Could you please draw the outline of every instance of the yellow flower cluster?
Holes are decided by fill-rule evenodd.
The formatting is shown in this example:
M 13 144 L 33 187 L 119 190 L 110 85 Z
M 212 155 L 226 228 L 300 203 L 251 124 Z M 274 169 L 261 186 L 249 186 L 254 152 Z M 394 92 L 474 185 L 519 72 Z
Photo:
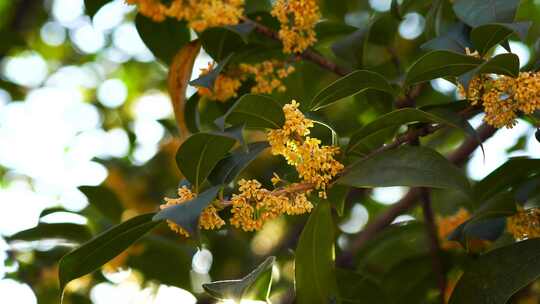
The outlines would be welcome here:
M 277 60 L 268 60 L 255 64 L 240 64 L 239 67 L 241 72 L 252 75 L 256 84 L 251 88 L 251 92 L 255 94 L 270 94 L 276 89 L 280 92 L 284 92 L 286 89 L 281 80 L 291 74 L 295 70 L 293 66 Z
M 232 98 L 237 96 L 237 91 L 241 85 L 241 80 L 238 78 L 224 73 L 220 73 L 215 80 L 213 89 L 211 90 L 205 87 L 197 87 L 199 95 L 207 97 L 212 100 L 224 102 Z M 209 63 L 207 68 L 203 68 L 201 71 L 201 75 L 206 75 L 211 72 L 214 67 L 214 64 Z
M 243 14 L 243 10 L 244 0 L 173 0 L 168 6 L 164 4 L 159 0 L 125 0 L 129 4 L 137 4 L 139 12 L 157 22 L 163 21 L 167 17 L 172 17 L 181 20 L 186 20 L 191 28 L 199 32 L 203 31 L 208 28 L 221 26 L 238 24 L 240 19 Z
M 285 121 L 284 126 L 280 129 L 270 130 L 267 135 L 273 155 L 283 155 L 288 163 L 296 168 L 300 178 L 307 183 L 313 184 L 314 188 L 320 190 L 319 197 L 326 197 L 326 189 L 328 184 L 336 175 L 342 171 L 344 167 L 341 163 L 334 159 L 334 156 L 340 152 L 338 147 L 330 146 L 321 146 L 321 141 L 315 138 L 308 137 L 310 130 L 313 126 L 313 121 L 306 118 L 300 110 L 298 110 L 299 104 L 293 100 L 291 104 L 287 104 L 283 108 L 285 116 Z
M 198 93 L 202 96 L 208 97 L 210 99 L 224 102 L 229 99 L 237 96 L 237 91 L 240 87 L 243 81 L 245 81 L 249 78 L 253 78 L 255 82 L 250 91 L 255 94 L 269 94 L 277 89 L 280 93 L 286 90 L 281 79 L 285 78 L 295 70 L 293 66 L 277 60 L 267 60 L 260 63 L 252 64 L 245 64 L 243 63 L 238 66 L 231 67 L 225 72 L 220 73 L 216 79 L 214 85 L 213 90 L 203 87 L 198 87 Z M 205 75 L 211 72 L 215 65 L 209 63 L 207 68 L 201 69 L 201 75 Z
M 451 249 L 459 248 L 459 244 L 453 241 L 447 240 L 448 236 L 460 225 L 469 219 L 471 215 L 466 209 L 461 208 L 454 214 L 449 216 L 443 217 L 438 216 L 436 220 L 438 229 L 438 236 L 441 243 L 441 248 L 448 250 Z
M 507 219 L 507 229 L 509 233 L 513 235 L 516 240 L 524 240 L 532 238 L 536 238 L 540 237 L 540 209 L 536 208 L 529 209 L 520 211 Z
M 316 34 L 314 30 L 315 25 L 321 17 L 318 5 L 316 0 L 277 0 L 271 12 L 271 14 L 279 20 L 280 24 L 279 36 L 283 44 L 283 51 L 286 53 L 300 53 L 316 42 Z
M 513 127 L 516 123 L 518 112 L 522 112 L 526 114 L 530 114 L 540 108 L 540 73 L 530 72 L 521 72 L 517 78 L 502 76 L 494 78 L 484 75 L 476 77 L 472 80 L 466 93 L 462 86 L 459 87 L 461 95 L 465 96 L 470 100 L 473 105 L 480 104 L 483 106 L 486 114 L 485 121 L 491 125 L 498 128 L 505 126 L 509 128 Z
M 214 206 L 210 205 L 203 210 L 200 216 L 199 221 L 199 227 L 206 229 L 218 229 L 226 223 L 219 216 L 217 213 L 217 209 Z M 185 186 L 178 189 L 178 198 L 165 198 L 165 204 L 160 205 L 160 209 L 163 209 L 189 201 L 195 198 L 196 194 L 191 191 L 190 189 Z M 184 229 L 184 228 L 169 220 L 167 220 L 168 225 L 170 229 L 186 237 L 190 237 L 189 232 Z
M 260 230 L 266 221 L 276 218 L 283 214 L 296 215 L 310 212 L 313 206 L 308 200 L 306 192 L 302 192 L 272 191 L 262 188 L 260 183 L 256 180 L 243 180 L 238 181 L 240 194 L 233 194 L 231 201 L 232 205 L 230 223 L 234 226 L 242 229 L 246 231 Z

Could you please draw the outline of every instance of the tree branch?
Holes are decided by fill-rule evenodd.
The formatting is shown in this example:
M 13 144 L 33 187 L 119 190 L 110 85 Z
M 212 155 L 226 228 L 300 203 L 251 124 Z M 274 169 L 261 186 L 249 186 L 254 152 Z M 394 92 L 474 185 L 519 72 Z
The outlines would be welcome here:
M 446 288 L 446 276 L 443 264 L 441 258 L 441 253 L 439 241 L 437 231 L 437 227 L 434 218 L 434 214 L 432 208 L 430 193 L 429 188 L 421 188 L 420 191 L 424 221 L 426 227 L 426 231 L 428 238 L 430 252 L 432 260 L 433 268 L 437 278 L 440 294 L 441 304 L 444 304 L 444 295 Z
M 369 240 L 382 230 L 388 226 L 394 221 L 396 217 L 404 213 L 416 205 L 420 192 L 420 188 L 412 188 L 407 194 L 385 212 L 366 225 L 366 227 L 353 239 L 349 248 L 343 251 L 336 261 L 336 264 L 343 267 L 348 267 L 352 266 L 354 258 L 354 254 Z M 455 150 L 446 157 L 457 166 L 462 166 L 474 150 L 483 142 L 492 136 L 498 130 L 484 123 L 477 129 L 478 139 L 472 138 L 468 138 Z

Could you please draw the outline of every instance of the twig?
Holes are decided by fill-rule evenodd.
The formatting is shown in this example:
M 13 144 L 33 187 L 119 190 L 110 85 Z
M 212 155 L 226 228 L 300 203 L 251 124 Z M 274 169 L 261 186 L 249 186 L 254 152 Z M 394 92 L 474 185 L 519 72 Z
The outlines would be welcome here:
M 430 193 L 429 188 L 420 188 L 420 194 L 422 205 L 423 215 L 426 228 L 426 232 L 428 237 L 429 247 L 432 260 L 433 268 L 437 278 L 440 294 L 441 304 L 444 304 L 444 295 L 446 288 L 446 276 L 443 264 L 441 258 L 441 253 L 439 241 L 437 231 L 437 227 L 434 218 L 434 214 L 432 208 Z
M 420 192 L 419 188 L 412 188 L 407 194 L 385 212 L 366 225 L 366 227 L 353 239 L 349 248 L 343 251 L 336 261 L 336 264 L 344 267 L 351 266 L 356 252 L 369 240 L 382 230 L 388 226 L 394 221 L 396 217 L 407 211 L 416 205 Z M 484 123 L 477 129 L 478 139 L 472 138 L 468 138 L 455 150 L 447 156 L 448 160 L 458 166 L 462 166 L 472 152 L 483 142 L 492 136 L 498 130 Z

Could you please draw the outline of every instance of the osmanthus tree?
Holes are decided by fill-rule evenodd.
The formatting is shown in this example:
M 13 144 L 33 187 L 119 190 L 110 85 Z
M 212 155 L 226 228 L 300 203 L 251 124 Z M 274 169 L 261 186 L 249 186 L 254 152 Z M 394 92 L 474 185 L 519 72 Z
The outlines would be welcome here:
M 158 185 L 147 190 L 165 198 L 150 204 L 146 214 L 139 209 L 124 210 L 111 191 L 101 187 L 83 187 L 94 209 L 88 216 L 105 217 L 107 225 L 95 225 L 102 231 L 62 257 L 58 264 L 60 288 L 65 302 L 76 302 L 68 283 L 105 266 L 127 266 L 139 271 L 144 280 L 155 280 L 192 290 L 203 303 L 218 300 L 257 300 L 278 303 L 521 303 L 538 301 L 540 294 L 535 282 L 540 275 L 540 221 L 540 160 L 524 157 L 512 158 L 480 181 L 472 182 L 461 168 L 477 148 L 490 155 L 481 145 L 501 128 L 511 128 L 518 123 L 540 126 L 540 77 L 533 59 L 521 68 L 519 57 L 510 50 L 510 39 L 533 45 L 539 31 L 533 21 L 540 18 L 535 2 L 513 0 L 393 1 L 389 12 L 375 12 L 366 1 L 266 0 L 127 0 L 138 9 L 135 22 L 141 38 L 159 62 L 168 67 L 167 86 L 173 105 L 177 125 L 170 128 L 180 141 L 174 158 L 181 177 L 175 195 Z M 189 260 L 196 248 L 208 248 L 215 254 L 212 281 L 192 283 Z M 355 203 L 360 201 L 369 213 L 369 220 L 360 232 L 341 236 L 337 225 L 350 215 Z M 406 186 L 410 190 L 394 205 L 382 206 L 370 196 L 371 188 Z M 54 233 L 59 228 L 44 224 L 12 236 L 13 240 Z M 429 81 L 442 78 L 458 86 L 457 95 L 445 95 L 433 89 Z M 195 60 L 204 50 L 212 59 L 199 78 L 190 81 Z M 404 39 L 398 31 L 416 19 L 424 34 Z M 75 241 L 87 240 L 87 229 L 69 227 L 68 238 Z M 89 15 L 108 1 L 86 0 Z M 467 120 L 481 113 L 485 122 L 475 130 Z M 161 161 L 151 178 L 169 169 L 169 162 Z M 409 213 L 415 220 L 393 224 L 397 216 Z M 132 190 L 127 186 L 116 188 L 118 197 Z M 195 86 L 198 92 L 186 99 L 188 85 Z M 505 51 L 493 52 L 500 45 Z

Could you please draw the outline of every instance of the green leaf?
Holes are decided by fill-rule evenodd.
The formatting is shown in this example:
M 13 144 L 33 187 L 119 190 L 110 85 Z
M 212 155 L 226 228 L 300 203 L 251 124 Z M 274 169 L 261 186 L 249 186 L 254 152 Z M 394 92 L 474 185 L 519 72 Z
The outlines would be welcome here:
M 241 97 L 229 110 L 225 115 L 225 122 L 232 125 L 241 124 L 245 124 L 245 128 L 269 128 L 274 129 L 281 128 L 286 120 L 281 106 L 278 102 L 271 98 L 263 95 L 246 94 Z
M 486 62 L 482 64 L 476 68 L 470 71 L 459 77 L 459 81 L 468 89 L 469 83 L 476 75 L 481 74 L 495 74 L 504 75 L 512 77 L 517 77 L 519 73 L 519 58 L 516 54 L 510 53 L 504 53 L 491 58 Z
M 221 187 L 222 186 L 214 186 L 201 193 L 195 198 L 189 201 L 163 209 L 154 216 L 153 221 L 168 220 L 172 221 L 186 230 L 192 236 L 198 236 L 199 228 L 199 218 L 201 213 L 215 198 Z
M 431 149 L 423 147 L 399 147 L 401 148 L 388 150 L 368 158 L 357 163 L 348 170 L 342 177 L 337 180 L 338 183 L 355 187 L 383 187 L 396 186 L 427 187 L 453 189 L 458 190 L 466 194 L 469 194 L 469 184 L 462 172 L 445 158 L 437 152 Z
M 479 26 L 473 29 L 470 34 L 471 40 L 476 50 L 482 55 L 486 54 L 492 47 L 504 41 L 513 33 L 515 33 L 519 36 L 521 40 L 525 40 L 529 29 L 531 25 L 531 22 L 517 22 L 515 23 L 492 23 Z
M 512 158 L 502 165 L 476 184 L 473 189 L 475 195 L 476 201 L 481 202 L 488 200 L 491 197 L 500 192 L 504 191 L 510 187 L 518 185 L 523 182 L 528 180 L 532 175 L 540 173 L 540 159 L 516 158 Z
M 18 232 L 6 238 L 9 241 L 34 241 L 48 239 L 58 239 L 76 242 L 78 243 L 85 242 L 93 236 L 87 227 L 88 226 L 71 223 L 39 223 L 37 226 L 29 229 Z
M 355 67 L 359 67 L 362 66 L 365 46 L 368 33 L 365 29 L 359 29 L 337 41 L 331 46 L 332 51 L 335 56 L 350 64 Z
M 239 51 L 246 46 L 243 37 L 236 32 L 226 28 L 220 27 L 215 27 L 205 30 L 200 36 L 201 43 L 204 49 L 215 61 L 220 62 L 224 60 L 228 56 L 233 53 Z
M 470 28 L 462 23 L 458 23 L 451 27 L 447 32 L 428 41 L 421 45 L 421 48 L 425 50 L 443 50 L 450 51 L 458 53 L 465 53 L 465 48 L 472 48 L 473 46 L 469 39 Z
M 235 33 L 236 34 L 241 37 L 244 43 L 248 43 L 248 39 L 250 35 L 253 31 L 255 27 L 253 23 L 247 22 L 243 22 L 245 23 L 240 23 L 235 25 L 225 26 L 224 28 Z
M 475 27 L 489 23 L 509 23 L 513 22 L 519 4 L 519 0 L 477 0 L 473 1 L 467 0 L 458 0 L 454 2 L 453 8 L 458 18 L 470 26 Z
M 300 236 L 296 250 L 295 261 L 295 286 L 297 303 L 301 304 L 322 303 L 330 303 L 339 299 L 338 291 L 335 273 L 334 258 L 334 239 L 333 224 L 330 207 L 328 201 L 320 201 L 312 212 Z
M 337 268 L 336 273 L 340 296 L 341 302 L 345 304 L 361 304 L 368 303 L 387 304 L 389 303 L 387 298 L 379 283 L 367 276 L 360 273 L 349 270 Z
M 403 124 L 415 122 L 428 123 L 439 123 L 463 130 L 469 135 L 475 137 L 477 136 L 475 131 L 469 123 L 458 114 L 450 110 L 439 107 L 435 107 L 431 108 L 427 107 L 425 111 L 420 109 L 410 108 L 399 109 L 381 116 L 377 119 L 366 125 L 352 135 L 348 145 L 346 149 L 346 153 L 353 153 L 363 155 L 367 154 L 380 145 L 394 134 L 397 128 Z
M 98 235 L 91 240 L 67 254 L 61 260 L 59 264 L 59 272 L 60 290 L 63 291 L 65 286 L 72 280 L 92 272 L 115 257 L 149 231 L 153 229 L 159 222 L 152 221 L 153 214 L 143 214 L 130 219 Z
M 207 88 L 213 91 L 215 82 L 220 73 L 230 60 L 233 54 L 231 53 L 224 59 L 220 62 L 219 61 L 218 65 L 207 74 L 200 76 L 200 77 L 189 82 L 190 85 L 195 86 Z
M 169 66 L 173 58 L 182 47 L 190 41 L 190 33 L 186 23 L 184 22 L 180 22 L 172 18 L 168 18 L 161 22 L 155 22 L 151 19 L 140 14 L 137 14 L 135 21 L 136 28 L 141 38 L 147 47 L 151 50 L 155 57 L 156 57 Z
M 345 23 L 331 20 L 322 20 L 315 25 L 315 30 L 318 41 L 322 41 L 326 39 L 334 39 L 335 41 L 336 36 L 340 36 L 347 35 L 351 34 L 359 29 L 353 26 L 352 26 Z
M 272 7 L 270 0 L 245 0 L 244 10 L 246 15 L 247 15 L 259 12 L 267 12 L 271 11 Z
M 540 275 L 540 239 L 531 239 L 493 250 L 472 261 L 465 271 L 455 288 L 450 299 L 449 304 L 455 304 L 471 303 L 480 304 L 503 304 L 507 302 L 513 294 L 537 279 Z
M 92 18 L 99 10 L 102 7 L 106 4 L 110 2 L 110 0 L 86 0 L 84 1 L 85 9 L 85 13 Z
M 418 59 L 411 67 L 407 73 L 405 81 L 406 85 L 410 85 L 438 78 L 450 76 L 458 76 L 475 68 L 483 62 L 481 59 L 448 51 L 441 50 L 430 52 Z
M 184 118 L 186 126 L 191 133 L 196 133 L 200 132 L 200 117 L 198 109 L 200 98 L 199 94 L 196 93 L 186 100 L 184 111 Z
M 351 189 L 350 187 L 342 185 L 334 185 L 327 191 L 328 199 L 328 200 L 336 210 L 336 211 L 339 216 L 343 216 L 346 199 Z
M 121 218 L 124 208 L 120 200 L 116 194 L 111 190 L 105 186 L 82 186 L 78 189 L 85 194 L 88 199 L 90 205 L 94 207 L 102 214 L 106 217 L 115 222 L 120 222 Z
M 243 299 L 267 301 L 270 293 L 272 282 L 272 268 L 276 258 L 272 256 L 268 258 L 250 273 L 241 279 L 235 280 L 218 281 L 204 284 L 203 285 L 204 290 L 213 297 L 222 300 L 226 300 L 231 299 L 239 303 Z
M 227 157 L 219 161 L 219 162 L 209 176 L 209 180 L 213 185 L 227 184 L 233 181 L 241 172 L 244 169 L 264 151 L 270 145 L 266 142 L 256 142 L 248 145 L 248 151 L 245 151 L 242 147 L 234 151 Z
M 176 162 L 178 167 L 182 173 L 191 183 L 194 187 L 195 192 L 199 191 L 202 184 L 206 179 L 219 161 L 226 155 L 236 142 L 234 138 L 225 135 L 212 133 L 196 133 L 188 138 L 180 147 L 176 155 Z
M 370 89 L 388 93 L 392 95 L 394 94 L 394 90 L 387 80 L 381 75 L 377 73 L 365 70 L 357 70 L 337 80 L 319 92 L 312 100 L 310 108 L 313 110 L 318 110 L 328 106 L 346 97 L 352 96 Z

